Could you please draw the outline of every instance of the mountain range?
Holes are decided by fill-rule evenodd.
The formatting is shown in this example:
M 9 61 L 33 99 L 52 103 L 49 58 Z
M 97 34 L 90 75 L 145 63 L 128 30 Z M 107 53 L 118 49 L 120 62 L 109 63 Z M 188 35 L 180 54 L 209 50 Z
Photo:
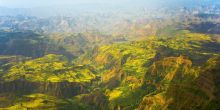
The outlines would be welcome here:
M 35 9 L 28 10 L 25 8 L 10 9 L 12 8 L 0 8 L 0 98 L 0 110 L 216 110 L 220 109 L 220 39 L 220 6 L 216 0 L 205 0 L 198 2 L 193 0 L 181 1 L 172 0 L 159 2 L 153 1 L 148 2 L 141 0 L 134 5 L 130 5 L 135 1 L 129 1 L 111 4 L 105 6 L 96 7 L 97 5 L 75 5 L 71 8 L 66 7 L 59 10 L 59 7 Z M 155 6 L 147 7 L 147 6 L 155 3 Z M 119 7 L 124 3 L 125 7 Z

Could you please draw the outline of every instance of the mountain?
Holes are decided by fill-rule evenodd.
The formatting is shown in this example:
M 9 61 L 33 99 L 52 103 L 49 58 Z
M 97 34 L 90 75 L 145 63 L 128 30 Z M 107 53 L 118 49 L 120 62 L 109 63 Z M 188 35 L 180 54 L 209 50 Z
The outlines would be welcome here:
M 1 86 L 2 94 L 8 91 L 14 91 L 11 93 L 6 93 L 17 95 L 33 94 L 34 100 L 29 96 L 22 96 L 22 102 L 13 102 L 14 104 L 10 107 L 29 108 L 38 108 L 45 107 L 47 103 L 59 103 L 55 106 L 49 106 L 45 108 L 49 108 L 53 107 L 60 108 L 59 104 L 66 104 L 62 107 L 75 106 L 90 109 L 144 109 L 205 109 L 210 108 L 215 109 L 219 107 L 216 103 L 218 100 L 218 86 L 217 82 L 218 72 L 219 43 L 215 36 L 204 34 L 195 33 L 185 30 L 176 31 L 176 34 L 171 37 L 165 38 L 159 38 L 155 36 L 150 37 L 143 41 L 137 41 L 129 43 L 117 43 L 104 45 L 97 48 L 70 62 L 63 56 L 51 55 L 47 55 L 41 58 L 25 61 L 22 63 L 13 63 L 9 66 L 5 65 L 2 66 L 1 79 L 2 83 Z M 74 98 L 68 98 L 69 102 L 56 102 L 56 100 L 47 99 L 45 95 L 51 97 L 61 97 L 60 101 L 67 96 L 71 96 Z M 33 104 L 28 104 L 23 99 L 26 97 L 34 101 Z M 8 95 L 6 100 L 12 100 Z M 30 87 L 34 87 L 36 89 L 29 90 Z M 44 95 L 35 95 L 37 93 L 44 94 Z M 187 102 L 189 106 L 183 106 Z M 215 45 L 208 46 L 210 43 Z
M 41 57 L 47 54 L 52 53 L 60 54 L 64 54 L 67 56 L 74 56 L 68 52 L 61 46 L 55 44 L 47 38 L 44 37 L 31 31 L 15 32 L 13 32 L 1 31 L 0 44 L 0 49 L 2 50 L 0 53 L 0 55 L 12 55 L 10 56 L 16 55 L 20 55 L 22 56 L 36 58 Z
M 218 1 L 212 0 L 195 1 L 193 0 L 177 0 L 157 1 L 151 0 L 147 1 L 139 0 L 136 2 L 129 0 L 117 2 L 108 1 L 96 3 L 92 5 L 86 4 L 70 5 L 76 7 L 51 7 L 50 10 L 46 8 L 28 10 L 24 9 L 10 9 L 0 8 L 0 12 L 5 12 L 0 15 L 0 109 L 4 110 L 112 110 L 216 110 L 220 109 L 219 79 L 220 63 L 220 47 L 219 18 L 220 10 Z M 124 7 L 120 7 L 123 3 Z

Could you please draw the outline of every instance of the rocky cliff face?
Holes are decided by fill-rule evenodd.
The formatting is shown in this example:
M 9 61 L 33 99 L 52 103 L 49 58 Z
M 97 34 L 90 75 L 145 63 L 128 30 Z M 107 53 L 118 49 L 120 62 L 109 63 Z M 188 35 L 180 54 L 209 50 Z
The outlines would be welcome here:
M 172 102 L 172 99 L 167 97 L 166 94 L 167 90 L 173 85 L 177 86 L 181 86 L 181 84 L 180 83 L 184 81 L 184 78 L 188 77 L 189 74 L 193 75 L 193 73 L 190 73 L 191 69 L 192 63 L 191 61 L 187 59 L 182 56 L 178 57 L 167 57 L 160 61 L 157 61 L 154 63 L 152 65 L 149 69 L 145 76 L 145 81 L 144 79 L 143 87 L 149 90 L 150 94 L 144 97 L 138 108 L 140 110 L 147 109 L 145 110 L 158 109 L 167 109 L 169 104 Z
M 206 109 L 208 109 L 210 108 L 214 110 L 220 108 L 220 102 L 219 104 L 220 98 L 220 83 L 219 85 L 220 79 L 220 72 L 219 74 L 220 68 L 220 57 L 216 57 L 211 59 L 207 62 L 206 66 L 199 76 L 196 81 L 197 86 L 209 97 L 208 103 L 206 105 Z
M 219 64 L 219 58 L 212 58 L 208 61 L 206 65 L 202 66 L 203 69 L 191 66 L 191 61 L 182 59 L 181 57 L 177 58 L 167 58 L 164 60 L 158 62 L 151 67 L 150 71 L 146 74 L 146 84 L 143 85 L 147 88 L 153 88 L 154 92 L 144 97 L 138 108 L 140 110 L 147 109 L 145 110 L 160 109 L 178 109 L 183 110 L 187 109 L 200 110 L 204 110 L 209 109 L 214 110 L 219 108 L 219 83 L 218 85 L 219 80 L 218 76 Z M 150 73 L 157 76 L 163 76 L 161 77 L 153 78 L 148 75 Z M 168 63 L 168 59 L 170 59 Z M 173 61 L 170 60 L 173 59 Z
M 5 93 L 10 93 L 19 95 L 23 96 L 22 95 L 33 93 L 39 93 L 46 94 L 59 97 L 71 97 L 80 94 L 87 93 L 86 86 L 88 85 L 84 84 L 77 83 L 63 82 L 43 82 L 31 82 L 19 80 L 15 80 L 17 81 L 7 82 L 1 82 L 0 85 L 0 94 Z

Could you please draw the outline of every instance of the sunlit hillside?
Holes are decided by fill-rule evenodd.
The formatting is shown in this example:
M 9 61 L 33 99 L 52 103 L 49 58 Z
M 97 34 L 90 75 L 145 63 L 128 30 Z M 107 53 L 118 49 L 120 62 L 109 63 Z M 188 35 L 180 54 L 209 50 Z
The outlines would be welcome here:
M 104 0 L 65 0 L 61 1 L 55 0 L 41 0 L 37 1 L 19 0 L 15 1 L 11 0 L 0 0 L 0 110 L 220 110 L 220 62 L 220 2 L 216 0 L 203 0 L 199 1 L 195 0 L 139 0 L 135 1 L 129 0 L 114 0 L 110 1 Z

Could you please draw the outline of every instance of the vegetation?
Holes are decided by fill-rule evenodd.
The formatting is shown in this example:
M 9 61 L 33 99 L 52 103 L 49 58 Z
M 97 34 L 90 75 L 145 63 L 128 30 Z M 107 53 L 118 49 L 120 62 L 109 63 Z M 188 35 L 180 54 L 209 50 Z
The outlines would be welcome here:
M 83 66 L 77 66 L 72 65 L 72 67 L 68 62 L 67 58 L 64 57 L 60 55 L 56 55 L 50 54 L 40 58 L 24 62 L 13 66 L 8 70 L 7 74 L 3 75 L 3 79 L 6 81 L 12 81 L 20 79 L 29 81 L 34 82 L 60 82 L 64 81 L 73 82 L 88 82 L 93 79 L 95 78 L 95 76 L 92 71 L 91 68 L 87 68 Z
M 174 30 L 171 28 L 160 32 L 158 36 L 150 36 L 143 40 L 139 41 L 107 43 L 102 39 L 88 40 L 92 35 L 72 34 L 52 35 L 45 37 L 40 37 L 36 34 L 36 38 L 28 38 L 29 34 L 23 39 L 19 39 L 15 36 L 11 38 L 0 38 L 7 41 L 8 43 L 0 42 L 0 45 L 5 46 L 2 50 L 0 58 L 0 108 L 5 109 L 26 109 L 65 110 L 72 109 L 79 110 L 83 109 L 87 110 L 131 110 L 136 109 L 141 110 L 145 109 L 150 110 L 168 109 L 173 110 L 178 109 L 182 110 L 189 109 L 196 109 L 200 110 L 213 109 L 219 109 L 219 70 L 220 46 L 219 39 L 219 35 L 204 34 L 200 33 L 195 33 L 188 30 Z M 15 46 L 18 52 L 20 54 L 14 53 Z M 40 50 L 35 51 L 39 45 L 44 47 L 39 47 Z M 28 47 L 24 50 L 18 50 L 23 47 Z M 11 41 L 14 45 L 8 45 Z M 40 55 L 37 51 L 43 52 Z M 6 32 L 4 36 L 10 34 Z M 89 48 L 90 44 L 93 47 Z

